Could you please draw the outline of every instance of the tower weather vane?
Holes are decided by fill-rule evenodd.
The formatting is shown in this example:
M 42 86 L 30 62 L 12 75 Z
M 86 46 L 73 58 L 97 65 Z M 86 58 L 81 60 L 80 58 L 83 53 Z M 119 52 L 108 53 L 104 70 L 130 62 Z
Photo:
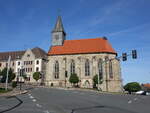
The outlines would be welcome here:
M 57 10 L 59 17 L 61 14 L 61 9 L 59 7 L 58 12 Z

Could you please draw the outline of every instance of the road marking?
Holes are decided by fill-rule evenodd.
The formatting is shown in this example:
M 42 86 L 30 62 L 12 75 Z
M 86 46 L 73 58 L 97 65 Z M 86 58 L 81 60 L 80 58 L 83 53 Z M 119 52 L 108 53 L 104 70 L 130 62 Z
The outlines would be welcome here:
M 35 97 L 31 96 L 29 97 L 32 99 Z
M 129 99 L 128 104 L 132 103 L 131 99 L 130 101 Z
M 28 96 L 31 96 L 31 94 L 28 94 Z
M 37 104 L 36 105 L 36 106 L 41 108 L 42 106 L 43 105 Z
M 138 98 L 134 98 L 135 102 L 137 99 Z
M 45 113 L 49 113 L 49 111 L 47 109 L 46 111 L 42 111 Z
M 31 100 L 34 102 L 36 102 L 36 99 Z

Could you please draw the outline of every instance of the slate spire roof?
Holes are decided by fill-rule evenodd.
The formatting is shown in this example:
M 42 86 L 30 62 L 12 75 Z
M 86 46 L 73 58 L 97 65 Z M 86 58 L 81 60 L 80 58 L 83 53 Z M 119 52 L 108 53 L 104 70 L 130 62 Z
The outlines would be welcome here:
M 53 30 L 51 31 L 54 32 L 64 32 L 62 33 L 66 34 L 64 30 L 63 24 L 62 21 L 61 16 L 58 16 L 57 21 Z

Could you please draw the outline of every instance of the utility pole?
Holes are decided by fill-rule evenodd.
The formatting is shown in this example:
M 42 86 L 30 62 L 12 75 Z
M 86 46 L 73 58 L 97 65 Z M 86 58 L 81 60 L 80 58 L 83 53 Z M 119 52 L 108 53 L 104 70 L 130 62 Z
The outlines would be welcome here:
M 106 66 L 107 66 L 107 62 L 117 59 L 122 59 L 122 61 L 127 61 L 127 57 L 130 56 L 132 56 L 132 59 L 137 59 L 137 51 L 136 50 L 132 50 L 132 53 L 131 54 L 123 53 L 122 52 L 122 56 L 113 58 L 111 59 L 107 59 L 102 62 L 102 66 L 104 62 Z M 106 68 L 105 67 L 106 75 L 106 87 L 108 91 L 108 80 L 107 67 Z M 100 78 L 98 73 L 98 91 L 99 89 L 99 85 L 100 81 L 99 78 Z
M 10 66 L 11 56 L 9 56 L 8 61 L 7 70 L 6 81 L 5 90 L 9 89 L 8 88 L 8 77 Z

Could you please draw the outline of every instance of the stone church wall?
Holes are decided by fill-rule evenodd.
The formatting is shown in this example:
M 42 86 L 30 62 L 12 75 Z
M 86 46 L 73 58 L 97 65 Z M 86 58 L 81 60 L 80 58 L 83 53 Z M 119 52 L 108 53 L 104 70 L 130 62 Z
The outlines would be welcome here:
M 115 60 L 112 60 L 113 76 L 113 78 L 110 78 L 109 71 L 109 64 L 108 62 L 104 62 L 103 65 L 103 83 L 99 85 L 102 91 L 118 92 L 122 90 L 121 74 L 120 67 L 120 63 L 118 59 L 115 59 L 114 58 L 117 56 L 114 54 L 100 53 L 98 54 L 85 54 L 67 55 L 59 55 L 49 56 L 48 58 L 49 62 L 47 64 L 46 75 L 46 79 L 45 81 L 47 86 L 64 87 L 71 87 L 71 84 L 69 83 L 70 71 L 70 65 L 72 60 L 76 61 L 75 62 L 75 72 L 79 78 L 80 79 L 79 86 L 85 88 L 92 88 L 93 86 L 93 78 L 97 73 L 98 75 L 98 62 L 100 58 L 101 60 L 102 58 L 103 62 L 106 56 L 110 59 L 113 59 Z M 54 76 L 54 65 L 57 60 L 59 63 L 59 79 L 56 79 Z M 90 74 L 89 76 L 85 76 L 85 63 L 86 59 L 88 59 L 90 63 Z M 67 72 L 68 77 L 65 77 L 65 69 Z

